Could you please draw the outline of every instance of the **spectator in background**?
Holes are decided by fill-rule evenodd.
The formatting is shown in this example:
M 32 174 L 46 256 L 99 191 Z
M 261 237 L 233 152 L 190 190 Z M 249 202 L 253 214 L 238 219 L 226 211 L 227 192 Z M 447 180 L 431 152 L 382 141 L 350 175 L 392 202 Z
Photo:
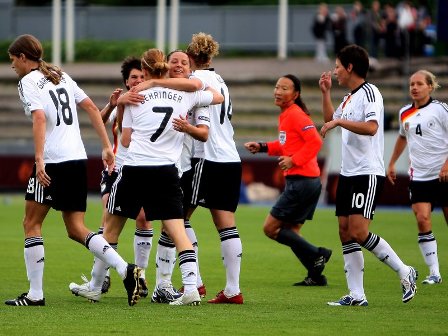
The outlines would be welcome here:
M 329 15 L 328 6 L 326 3 L 321 3 L 318 8 L 318 11 L 314 19 L 312 27 L 312 32 L 316 42 L 315 61 L 322 63 L 326 63 L 330 61 L 327 54 L 326 37 L 326 33 L 331 27 L 331 23 Z
M 280 168 L 286 180 L 286 187 L 266 218 L 263 229 L 267 237 L 289 247 L 306 269 L 308 273 L 304 280 L 293 285 L 298 286 L 327 286 L 327 279 L 322 273 L 332 253 L 329 249 L 315 246 L 303 238 L 300 231 L 306 220 L 312 219 L 321 191 L 320 170 L 317 161 L 317 155 L 322 145 L 322 141 L 309 114 L 308 110 L 301 97 L 301 83 L 296 76 L 288 74 L 278 79 L 274 91 L 274 102 L 280 109 L 278 130 L 280 135 L 277 140 L 269 142 L 248 142 L 243 146 L 252 153 L 266 152 L 271 156 L 277 156 Z
M 331 17 L 332 27 L 332 31 L 334 42 L 334 53 L 335 55 L 344 47 L 348 44 L 347 37 L 347 16 L 345 11 L 342 6 L 337 6 L 334 12 Z
M 434 75 L 426 70 L 419 70 L 410 77 L 409 92 L 413 103 L 405 106 L 399 112 L 400 129 L 390 161 L 387 172 L 387 176 L 390 182 L 395 185 L 396 177 L 395 164 L 407 145 L 410 159 L 410 182 L 409 186 L 412 209 L 416 218 L 418 227 L 418 244 L 425 262 L 429 269 L 429 275 L 423 280 L 422 284 L 440 284 L 442 280 L 440 273 L 437 252 L 437 242 L 432 231 L 431 214 L 434 206 L 441 205 L 443 212 L 448 225 L 448 107 L 445 103 L 432 99 L 431 95 L 439 86 Z
M 416 28 L 417 12 L 416 8 L 412 5 L 410 1 L 405 1 L 397 6 L 398 21 L 398 25 L 400 30 L 401 50 L 402 56 L 409 54 L 415 55 L 415 34 Z
M 371 5 L 370 9 L 367 13 L 367 32 L 368 42 L 369 54 L 372 58 L 377 59 L 379 55 L 379 49 L 381 41 L 384 38 L 386 29 L 385 28 L 385 20 L 383 16 L 381 9 L 381 5 L 378 0 L 374 0 Z
M 351 20 L 353 23 L 353 33 L 354 43 L 360 46 L 364 47 L 366 43 L 366 14 L 362 4 L 360 1 L 354 1 L 351 13 Z
M 428 4 L 426 0 L 420 0 L 417 9 L 416 27 L 415 44 L 415 54 L 420 56 L 424 54 L 424 48 L 425 44 L 431 44 L 431 38 L 427 35 L 426 31 L 428 27 L 432 22 L 432 20 Z
M 395 9 L 391 4 L 386 4 L 384 8 L 385 24 L 385 56 L 391 58 L 400 57 L 400 33 L 397 21 L 397 14 Z

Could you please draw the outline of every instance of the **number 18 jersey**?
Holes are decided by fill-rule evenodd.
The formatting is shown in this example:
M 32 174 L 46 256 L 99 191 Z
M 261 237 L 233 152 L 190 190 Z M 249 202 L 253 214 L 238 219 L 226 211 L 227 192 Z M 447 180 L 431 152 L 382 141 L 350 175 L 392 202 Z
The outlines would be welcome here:
M 45 112 L 46 122 L 46 129 L 44 151 L 44 163 L 57 163 L 72 160 L 79 160 L 87 158 L 85 150 L 80 133 L 77 111 L 77 104 L 88 97 L 83 90 L 78 87 L 76 83 L 68 74 L 64 73 L 59 84 L 55 85 L 50 81 L 38 70 L 33 70 L 19 81 L 18 87 L 19 93 L 26 115 L 30 118 L 33 111 L 42 110 Z

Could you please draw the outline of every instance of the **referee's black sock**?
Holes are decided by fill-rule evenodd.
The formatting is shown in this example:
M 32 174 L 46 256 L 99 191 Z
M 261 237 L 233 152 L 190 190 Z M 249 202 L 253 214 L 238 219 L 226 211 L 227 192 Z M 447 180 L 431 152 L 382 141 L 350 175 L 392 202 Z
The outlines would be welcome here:
M 279 232 L 276 240 L 280 243 L 291 247 L 296 255 L 302 253 L 302 255 L 315 257 L 319 252 L 318 247 L 311 244 L 302 237 L 297 234 L 293 231 L 289 229 L 282 228 Z

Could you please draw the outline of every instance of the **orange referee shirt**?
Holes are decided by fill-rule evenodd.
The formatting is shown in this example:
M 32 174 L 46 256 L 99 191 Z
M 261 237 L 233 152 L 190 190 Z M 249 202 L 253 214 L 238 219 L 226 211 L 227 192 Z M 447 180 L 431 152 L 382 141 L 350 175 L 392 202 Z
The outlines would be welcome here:
M 311 118 L 295 103 L 279 115 L 279 139 L 268 143 L 268 155 L 273 156 L 287 156 L 291 157 L 294 165 L 289 169 L 283 172 L 285 176 L 294 175 L 298 175 L 312 177 L 320 176 L 320 170 L 317 161 L 317 156 L 323 142 Z

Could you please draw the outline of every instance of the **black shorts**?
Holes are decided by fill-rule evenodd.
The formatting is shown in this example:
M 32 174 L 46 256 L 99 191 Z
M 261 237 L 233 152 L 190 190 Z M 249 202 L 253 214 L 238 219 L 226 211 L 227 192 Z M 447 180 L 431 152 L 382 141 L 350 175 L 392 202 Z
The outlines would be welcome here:
M 194 173 L 194 169 L 190 169 L 190 170 L 183 172 L 183 173 L 180 180 L 182 192 L 183 192 L 183 204 L 184 214 L 190 207 L 194 207 L 191 202 L 192 197 L 193 181 Z
M 385 177 L 376 175 L 363 175 L 347 177 L 340 174 L 336 194 L 336 216 L 347 216 L 355 214 L 360 214 L 369 219 L 373 219 L 374 213 L 378 199 L 382 191 L 384 185 Z
M 295 224 L 303 224 L 307 220 L 312 220 L 320 195 L 322 187 L 320 177 L 288 176 L 287 176 L 286 179 L 285 189 L 271 210 L 270 214 L 275 218 L 284 222 Z
M 25 197 L 26 200 L 35 202 L 47 205 L 58 211 L 76 211 L 85 212 L 87 204 L 87 171 L 86 160 L 76 160 L 57 163 L 50 163 L 45 165 L 45 170 L 47 174 L 51 179 L 49 187 L 44 187 L 37 181 L 36 174 L 36 165 L 34 165 L 32 174 L 29 179 Z
M 100 190 L 102 198 L 105 195 L 110 194 L 113 183 L 114 183 L 118 176 L 118 172 L 114 171 L 109 175 L 108 170 L 106 169 L 102 171 L 101 176 L 102 174 L 100 185 Z
M 177 219 L 183 219 L 182 200 L 182 192 L 178 175 L 178 169 L 173 165 L 165 165 L 163 166 L 123 166 L 120 171 L 116 180 L 112 187 L 107 205 L 108 211 L 112 214 L 134 219 L 136 218 L 143 206 L 147 221 L 154 220 Z
M 192 195 L 190 203 L 194 206 L 199 205 L 206 208 L 235 212 L 238 205 L 240 193 L 242 167 L 241 162 L 215 162 L 202 159 L 192 159 L 192 166 L 194 170 L 194 174 L 192 184 Z
M 412 204 L 422 202 L 427 203 L 431 203 L 433 207 L 438 206 L 444 207 L 448 206 L 448 183 L 445 182 L 441 182 L 437 179 L 427 181 L 410 181 L 409 187 L 410 195 L 410 199 Z

